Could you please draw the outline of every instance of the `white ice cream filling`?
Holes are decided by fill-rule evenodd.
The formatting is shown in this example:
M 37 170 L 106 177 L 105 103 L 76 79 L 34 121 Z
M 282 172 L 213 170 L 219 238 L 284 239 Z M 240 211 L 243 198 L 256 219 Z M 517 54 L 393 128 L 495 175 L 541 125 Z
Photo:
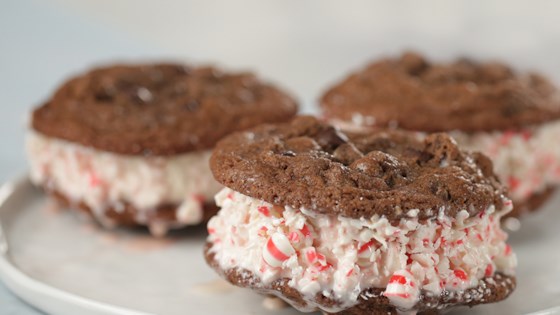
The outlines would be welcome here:
M 374 216 L 370 218 L 355 219 L 317 214 L 287 206 L 279 207 L 234 191 L 225 187 L 215 198 L 221 210 L 208 224 L 210 250 L 222 270 L 237 269 L 250 271 L 265 285 L 282 278 L 290 279 L 289 284 L 300 292 L 308 304 L 308 311 L 318 308 L 328 311 L 339 311 L 354 305 L 363 290 L 370 288 L 385 288 L 384 294 L 400 310 L 411 310 L 416 303 L 421 289 L 423 293 L 438 295 L 444 290 L 459 291 L 478 286 L 481 279 L 492 276 L 497 271 L 511 276 L 517 263 L 516 257 L 506 243 L 507 235 L 500 228 L 500 217 L 511 210 L 511 201 L 505 200 L 506 208 L 496 212 L 493 205 L 472 217 L 465 211 L 460 211 L 456 218 L 447 218 L 441 208 L 437 218 L 419 222 L 417 217 L 418 209 L 407 211 L 408 217 L 397 224 L 389 222 L 385 217 Z M 318 292 L 338 302 L 337 307 L 327 309 L 314 300 Z
M 490 157 L 493 162 L 495 172 L 503 183 L 508 185 L 511 198 L 515 201 L 524 201 L 534 194 L 544 192 L 548 187 L 560 185 L 560 121 L 555 121 L 515 132 L 511 131 L 501 132 L 479 132 L 471 134 L 457 131 L 450 133 L 464 149 L 480 151 Z
M 111 224 L 105 216 L 107 208 L 122 209 L 124 204 L 131 204 L 137 211 L 135 220 L 140 224 L 159 224 L 156 228 L 167 228 L 161 226 L 162 222 L 146 222 L 158 207 L 166 205 L 177 205 L 177 222 L 172 223 L 179 226 L 201 223 L 203 216 L 203 204 L 211 199 L 222 188 L 213 178 L 208 165 L 210 150 L 169 156 L 158 156 L 148 157 L 116 154 L 86 147 L 81 145 L 50 137 L 32 131 L 27 135 L 26 144 L 30 168 L 30 179 L 36 184 L 58 192 L 75 203 L 82 202 L 90 208 L 95 216 L 103 223 Z

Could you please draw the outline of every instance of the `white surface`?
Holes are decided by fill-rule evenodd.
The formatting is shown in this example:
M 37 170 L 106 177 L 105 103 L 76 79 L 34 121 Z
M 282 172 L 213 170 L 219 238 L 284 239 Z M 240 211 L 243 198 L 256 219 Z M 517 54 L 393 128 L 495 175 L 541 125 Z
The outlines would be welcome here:
M 9 249 L 1 245 L 0 276 L 11 289 L 32 304 L 54 314 L 156 314 L 222 314 L 225 308 L 230 315 L 264 314 L 293 315 L 298 313 L 291 308 L 269 311 L 262 306 L 262 297 L 245 290 L 232 287 L 220 281 L 203 261 L 202 250 L 206 232 L 202 227 L 174 234 L 169 239 L 154 239 L 144 231 L 117 231 L 113 233 L 99 229 L 87 220 L 79 220 L 73 213 L 58 209 L 24 179 L 0 189 L 0 200 L 6 199 L 0 207 L 0 217 Z M 560 306 L 560 253 L 559 249 L 560 236 L 556 228 L 560 218 L 560 211 L 555 211 L 560 204 L 560 193 L 542 212 L 525 221 L 522 230 L 512 238 L 511 243 L 519 257 L 518 288 L 506 302 L 473 308 L 469 314 L 525 314 Z M 455 310 L 452 314 L 462 314 L 465 310 Z M 544 314 L 560 314 L 553 311 Z

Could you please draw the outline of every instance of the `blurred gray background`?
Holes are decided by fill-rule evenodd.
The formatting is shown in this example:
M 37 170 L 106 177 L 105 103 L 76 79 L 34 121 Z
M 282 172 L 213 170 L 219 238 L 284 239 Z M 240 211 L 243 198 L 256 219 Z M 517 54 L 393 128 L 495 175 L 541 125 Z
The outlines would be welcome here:
M 541 71 L 560 82 L 560 1 L 369 1 L 285 0 L 262 1 L 254 0 L 231 1 L 143 0 L 0 0 L 0 183 L 25 173 L 26 166 L 23 151 L 23 139 L 26 127 L 26 116 L 29 110 L 47 98 L 56 86 L 71 75 L 95 65 L 117 61 L 130 61 L 168 59 L 198 63 L 217 63 L 231 70 L 254 70 L 263 77 L 287 88 L 302 102 L 304 112 L 312 112 L 317 98 L 324 89 L 353 69 L 376 57 L 399 53 L 404 49 L 416 49 L 436 59 L 448 59 L 461 55 L 486 59 L 501 59 L 523 70 L 530 69 Z M 0 314 L 39 314 L 8 292 L 0 281 Z

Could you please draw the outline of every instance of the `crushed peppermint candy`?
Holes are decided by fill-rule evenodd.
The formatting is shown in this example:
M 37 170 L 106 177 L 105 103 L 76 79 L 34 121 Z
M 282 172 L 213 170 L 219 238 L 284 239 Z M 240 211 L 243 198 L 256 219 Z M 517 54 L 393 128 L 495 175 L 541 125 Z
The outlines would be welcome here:
M 508 206 L 498 211 L 492 206 L 471 217 L 467 211 L 461 211 L 455 219 L 439 215 L 422 223 L 416 218 L 409 218 L 396 222 L 390 222 L 384 217 L 375 216 L 369 219 L 354 219 L 309 213 L 305 209 L 281 208 L 276 206 L 276 215 L 264 216 L 262 208 L 273 209 L 272 205 L 225 188 L 216 197 L 217 204 L 223 209 L 207 224 L 212 231 L 208 239 L 212 246 L 210 250 L 221 268 L 225 270 L 235 268 L 249 270 L 265 284 L 281 278 L 290 279 L 289 285 L 297 289 L 311 306 L 317 293 L 327 294 L 339 303 L 338 307 L 343 309 L 356 303 L 362 291 L 369 288 L 386 288 L 384 295 L 402 310 L 411 309 L 417 301 L 421 289 L 438 296 L 443 290 L 453 293 L 476 287 L 482 279 L 492 277 L 498 272 L 512 275 L 517 262 L 510 246 L 506 244 L 507 235 L 500 228 L 500 217 L 511 210 L 511 203 L 503 202 Z M 236 226 L 235 233 L 231 232 L 229 226 Z M 234 240 L 231 246 L 227 240 Z

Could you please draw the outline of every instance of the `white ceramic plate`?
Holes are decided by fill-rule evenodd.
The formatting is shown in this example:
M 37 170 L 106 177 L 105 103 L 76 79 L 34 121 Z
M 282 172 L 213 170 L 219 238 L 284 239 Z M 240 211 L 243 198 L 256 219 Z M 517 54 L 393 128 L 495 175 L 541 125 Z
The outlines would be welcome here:
M 271 309 L 263 306 L 263 298 L 246 290 L 235 288 L 218 279 L 202 259 L 202 248 L 206 236 L 205 228 L 195 228 L 173 234 L 168 239 L 154 239 L 142 231 L 119 230 L 105 231 L 67 211 L 58 210 L 43 194 L 24 179 L 4 185 L 0 190 L 0 221 L 3 227 L 3 236 L 0 235 L 0 275 L 7 286 L 23 299 L 48 313 L 65 315 L 86 314 L 213 314 L 244 315 L 256 314 L 293 315 L 298 313 L 291 308 Z M 451 314 L 560 314 L 560 262 L 560 232 L 557 225 L 560 220 L 560 193 L 540 212 L 523 222 L 522 230 L 511 237 L 511 243 L 519 258 L 518 289 L 508 300 L 498 304 L 455 310 Z

